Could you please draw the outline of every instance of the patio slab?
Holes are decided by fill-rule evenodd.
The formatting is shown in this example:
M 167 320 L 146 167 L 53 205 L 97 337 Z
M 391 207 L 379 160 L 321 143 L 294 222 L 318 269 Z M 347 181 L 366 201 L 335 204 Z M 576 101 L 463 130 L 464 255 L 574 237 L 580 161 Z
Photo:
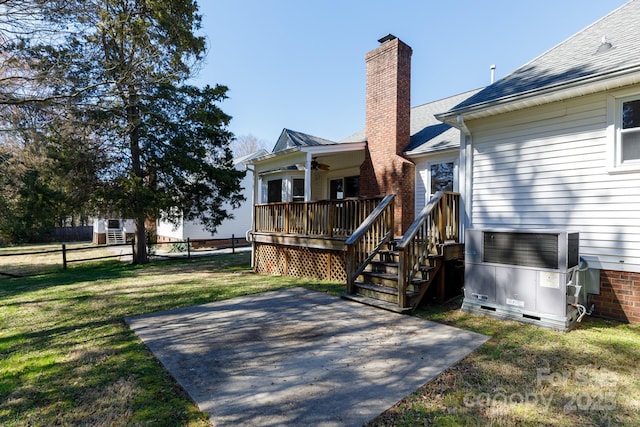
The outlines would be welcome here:
M 301 288 L 294 288 L 242 297 L 191 307 L 127 318 L 129 325 L 216 426 L 234 425 L 279 426 L 285 425 L 344 426 L 360 426 L 375 417 L 461 359 L 487 340 L 487 336 L 408 316 L 385 311 Z

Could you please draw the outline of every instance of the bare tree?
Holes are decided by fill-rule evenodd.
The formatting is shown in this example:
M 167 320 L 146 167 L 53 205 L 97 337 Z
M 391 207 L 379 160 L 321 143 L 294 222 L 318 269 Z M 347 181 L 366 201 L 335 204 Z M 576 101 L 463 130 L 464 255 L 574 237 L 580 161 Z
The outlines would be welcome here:
M 241 135 L 235 138 L 230 145 L 232 151 L 235 157 L 242 157 L 247 155 L 252 154 L 261 149 L 269 150 L 271 148 L 269 142 L 265 140 L 256 138 L 253 134 L 248 134 L 246 135 Z

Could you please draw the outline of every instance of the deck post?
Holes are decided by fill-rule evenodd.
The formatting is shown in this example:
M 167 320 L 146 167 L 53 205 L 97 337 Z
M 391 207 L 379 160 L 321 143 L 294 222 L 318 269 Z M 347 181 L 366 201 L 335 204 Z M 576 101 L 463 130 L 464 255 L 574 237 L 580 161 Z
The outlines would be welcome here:
M 355 250 L 353 245 L 347 245 L 346 262 L 346 268 L 347 294 L 354 294 L 354 281 L 353 277 L 354 265 Z
M 399 254 L 398 283 L 398 308 L 405 308 L 407 304 L 406 297 L 407 284 L 408 262 L 408 257 L 406 253 L 406 248 L 401 250 Z

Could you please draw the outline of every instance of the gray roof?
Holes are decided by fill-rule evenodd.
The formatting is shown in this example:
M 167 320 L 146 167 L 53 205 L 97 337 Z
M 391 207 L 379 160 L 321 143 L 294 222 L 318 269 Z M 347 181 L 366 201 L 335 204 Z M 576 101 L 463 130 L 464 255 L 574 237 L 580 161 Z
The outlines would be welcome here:
M 457 149 L 459 146 L 460 134 L 458 130 L 436 119 L 435 115 L 446 111 L 473 95 L 477 93 L 481 89 L 477 89 L 421 105 L 411 109 L 410 130 L 411 140 L 404 152 L 410 155 L 421 154 L 438 151 L 452 149 Z M 366 141 L 366 137 L 365 128 L 340 141 L 341 142 L 359 142 Z
M 284 128 L 272 151 L 273 153 L 285 150 L 289 148 L 298 147 L 303 147 L 325 145 L 331 145 L 336 144 L 336 142 L 295 131 Z
M 446 111 L 452 107 L 480 91 L 480 88 L 436 101 L 425 104 L 411 109 L 411 137 L 410 142 L 404 153 L 411 155 L 420 154 L 458 148 L 460 141 L 460 131 L 436 119 L 435 115 Z
M 255 158 L 260 157 L 268 153 L 265 149 L 260 149 L 254 152 L 234 159 L 233 161 L 234 165 L 237 165 Z
M 566 84 L 623 70 L 640 65 L 640 0 L 632 0 L 594 23 L 545 53 L 452 108 L 450 112 L 467 109 L 524 94 L 561 86 Z

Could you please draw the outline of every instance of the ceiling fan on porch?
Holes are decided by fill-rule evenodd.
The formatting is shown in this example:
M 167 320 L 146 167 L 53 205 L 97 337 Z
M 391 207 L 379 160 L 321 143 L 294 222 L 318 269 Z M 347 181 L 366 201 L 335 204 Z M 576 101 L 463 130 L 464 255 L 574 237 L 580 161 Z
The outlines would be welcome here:
M 328 164 L 320 163 L 317 160 L 317 158 L 313 158 L 311 164 L 311 169 L 313 170 L 317 170 L 319 169 L 324 170 L 326 171 L 330 169 L 330 167 Z

